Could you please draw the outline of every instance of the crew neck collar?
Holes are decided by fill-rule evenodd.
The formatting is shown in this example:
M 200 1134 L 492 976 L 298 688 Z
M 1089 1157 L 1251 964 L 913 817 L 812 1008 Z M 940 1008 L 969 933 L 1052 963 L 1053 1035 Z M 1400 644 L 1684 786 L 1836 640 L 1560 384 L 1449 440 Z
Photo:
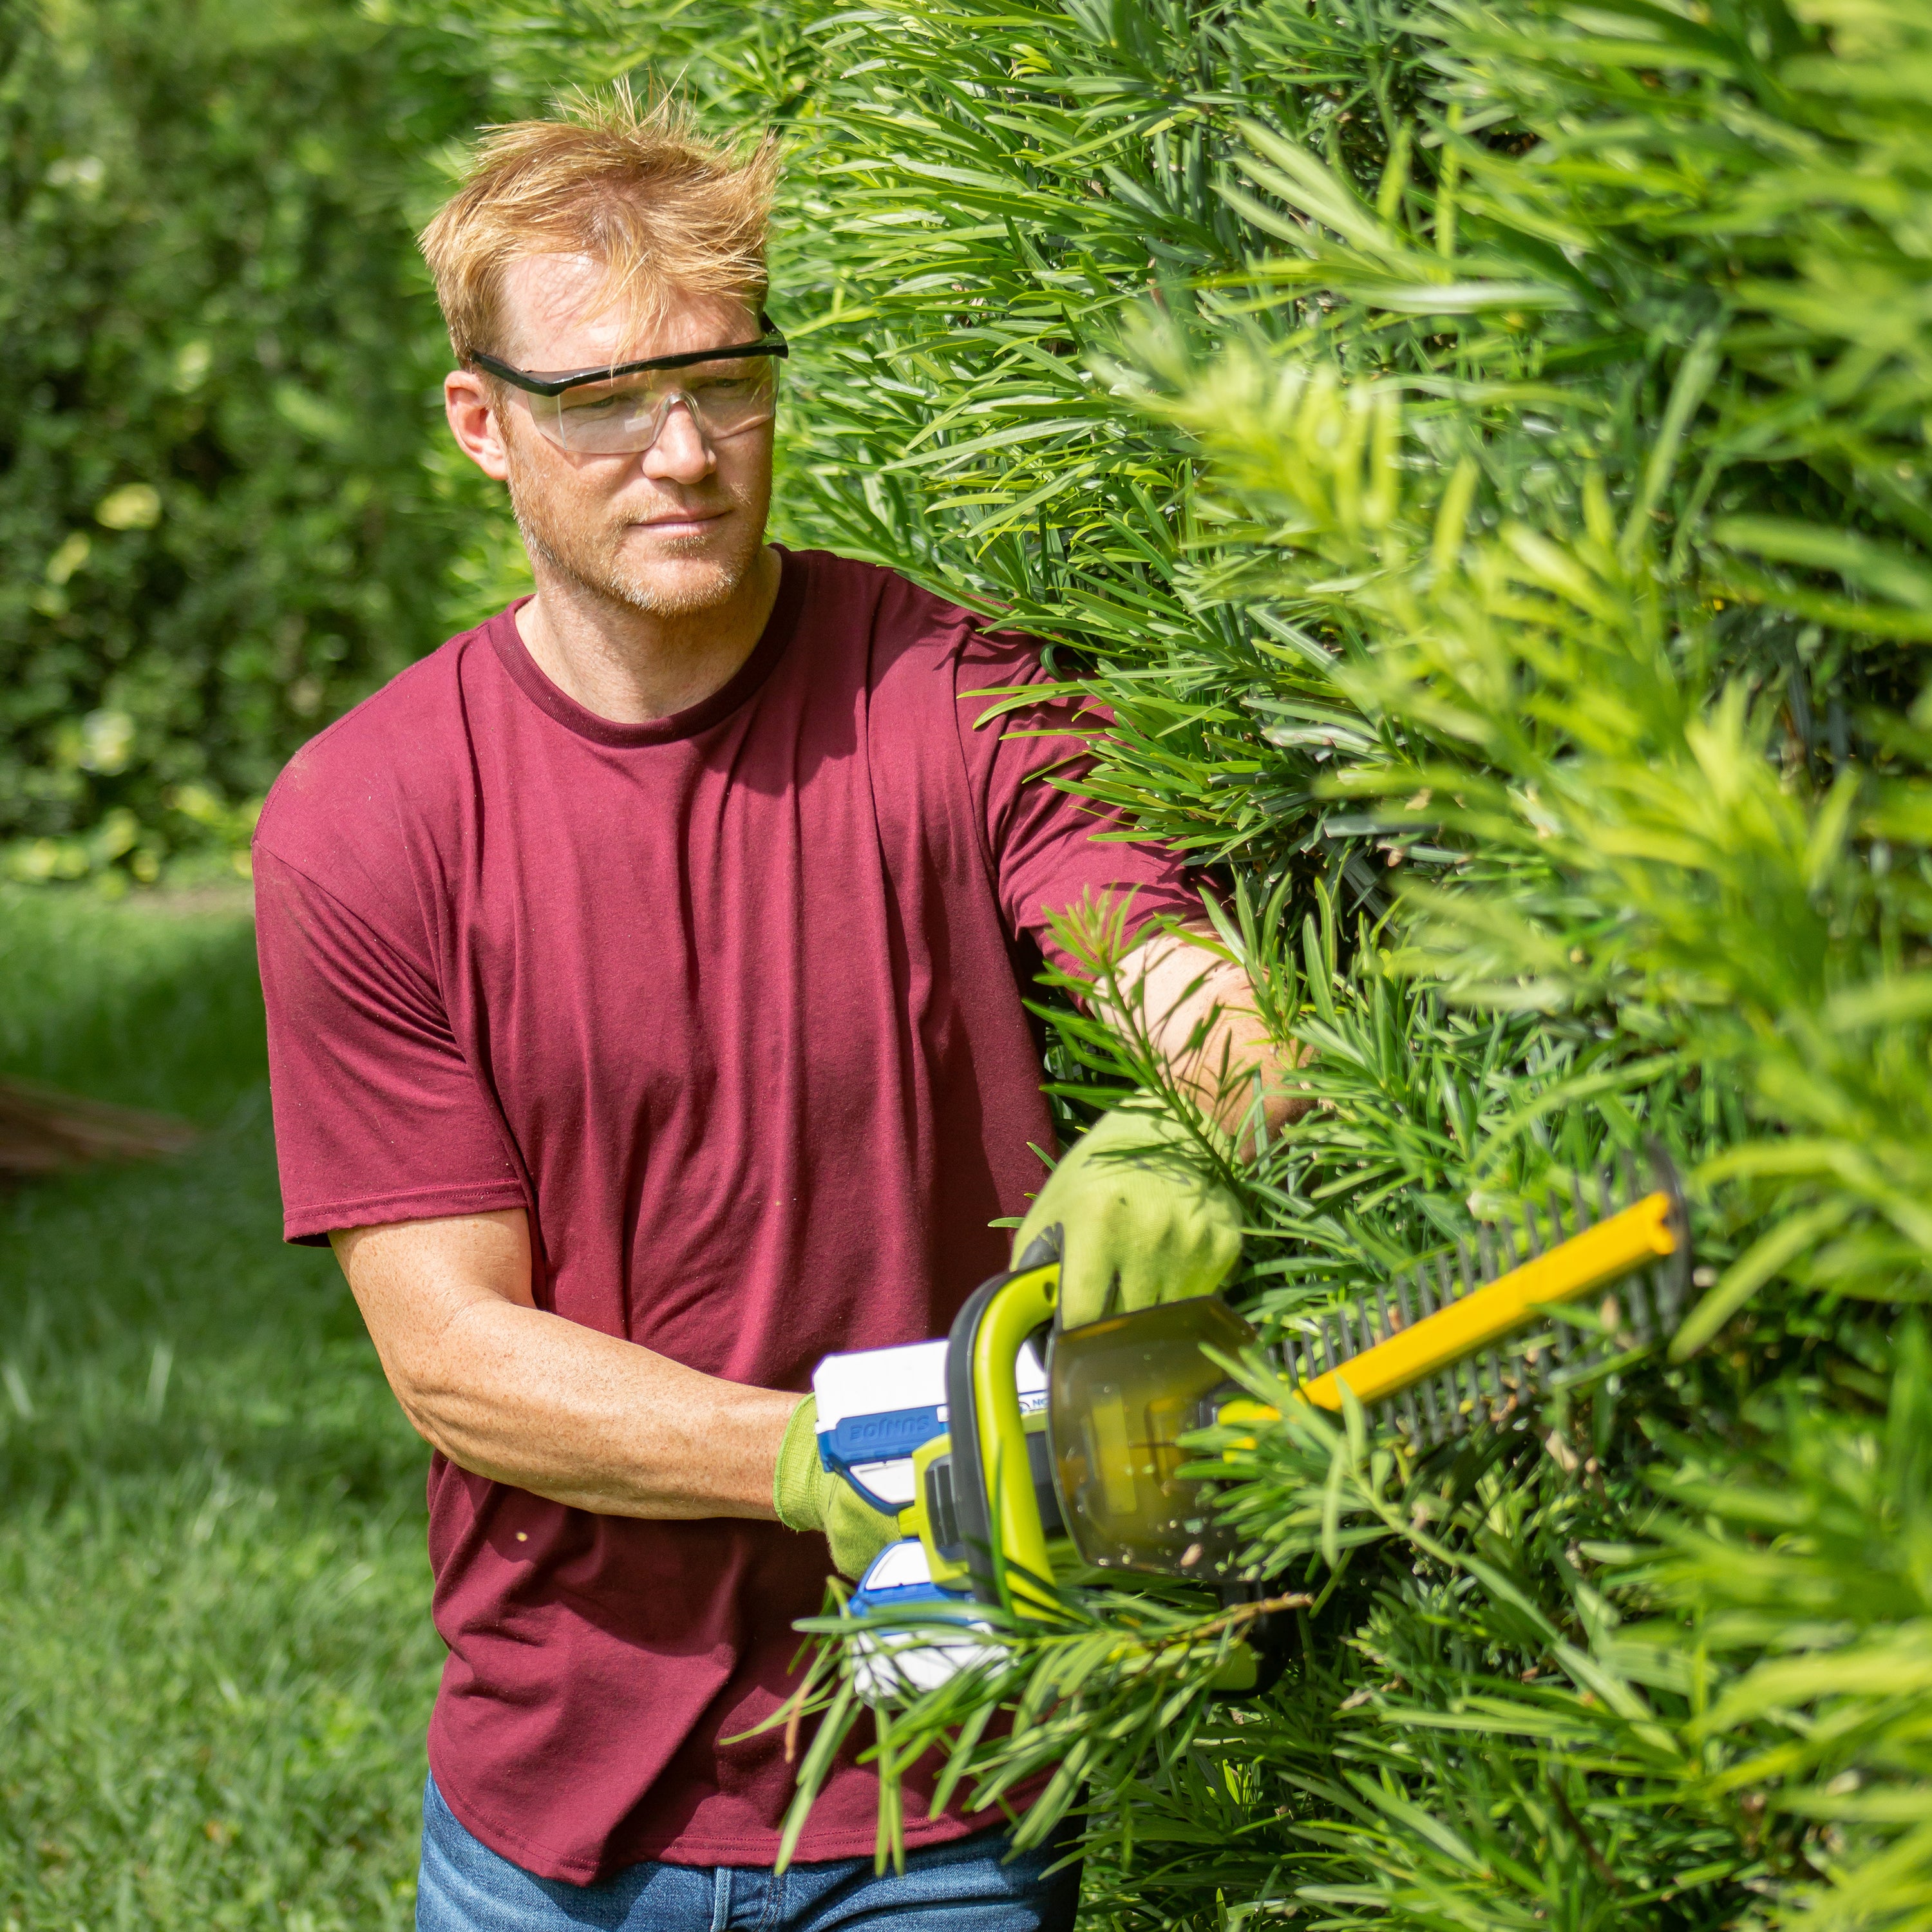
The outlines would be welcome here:
M 520 637 L 515 614 L 529 598 L 521 598 L 489 621 L 490 641 L 505 670 L 520 691 L 550 717 L 578 736 L 614 748 L 644 747 L 689 739 L 722 721 L 747 700 L 765 681 L 792 640 L 802 605 L 807 569 L 802 559 L 783 547 L 774 544 L 781 560 L 781 584 L 764 630 L 746 661 L 719 688 L 694 706 L 645 723 L 627 723 L 608 719 L 588 710 L 558 687 L 536 663 Z

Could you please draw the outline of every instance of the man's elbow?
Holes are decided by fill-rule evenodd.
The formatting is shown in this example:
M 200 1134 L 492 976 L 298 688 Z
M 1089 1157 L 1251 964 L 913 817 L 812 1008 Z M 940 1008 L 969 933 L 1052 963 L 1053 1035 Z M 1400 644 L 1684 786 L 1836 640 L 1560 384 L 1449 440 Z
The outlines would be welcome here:
M 461 1462 L 466 1422 L 473 1422 L 480 1402 L 473 1376 L 466 1372 L 462 1351 L 451 1347 L 446 1330 L 442 1335 L 390 1338 L 387 1346 L 379 1342 L 378 1352 L 390 1389 L 410 1426 L 430 1447 L 451 1460 Z
M 412 1428 L 430 1447 L 447 1456 L 452 1455 L 452 1438 L 448 1425 L 449 1392 L 443 1378 L 420 1372 L 415 1365 L 386 1359 L 383 1364 L 386 1378 L 394 1399 Z

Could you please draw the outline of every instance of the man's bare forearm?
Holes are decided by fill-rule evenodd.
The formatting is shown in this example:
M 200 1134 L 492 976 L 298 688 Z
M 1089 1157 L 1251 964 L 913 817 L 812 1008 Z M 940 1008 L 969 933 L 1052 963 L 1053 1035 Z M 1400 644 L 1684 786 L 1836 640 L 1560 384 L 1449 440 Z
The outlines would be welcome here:
M 1232 1133 L 1246 1126 L 1259 1084 L 1263 1114 L 1270 1132 L 1300 1117 L 1312 1102 L 1293 1077 L 1300 1063 L 1293 1048 L 1274 1040 L 1255 1009 L 1252 991 L 1240 967 L 1186 937 L 1160 932 L 1144 940 L 1121 961 L 1114 981 L 1135 1030 L 1142 1033 L 1176 1081 L 1220 1124 Z
M 773 1465 L 798 1395 L 723 1382 L 652 1351 L 538 1310 L 531 1304 L 526 1222 L 520 1210 L 346 1232 L 332 1238 L 399 1402 L 418 1432 L 459 1466 L 566 1504 L 604 1514 L 664 1519 L 730 1516 L 772 1519 Z

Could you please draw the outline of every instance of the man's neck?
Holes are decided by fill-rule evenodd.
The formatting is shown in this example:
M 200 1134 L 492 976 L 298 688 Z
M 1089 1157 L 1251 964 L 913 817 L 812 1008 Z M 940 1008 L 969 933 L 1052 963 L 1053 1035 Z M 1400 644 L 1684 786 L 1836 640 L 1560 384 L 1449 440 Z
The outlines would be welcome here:
M 568 697 L 598 717 L 622 724 L 649 723 L 691 708 L 722 688 L 748 658 L 761 634 L 777 596 L 782 570 L 778 554 L 766 544 L 728 602 L 701 612 L 670 617 L 638 610 L 538 565 L 536 593 L 516 613 L 519 635 L 536 666 Z

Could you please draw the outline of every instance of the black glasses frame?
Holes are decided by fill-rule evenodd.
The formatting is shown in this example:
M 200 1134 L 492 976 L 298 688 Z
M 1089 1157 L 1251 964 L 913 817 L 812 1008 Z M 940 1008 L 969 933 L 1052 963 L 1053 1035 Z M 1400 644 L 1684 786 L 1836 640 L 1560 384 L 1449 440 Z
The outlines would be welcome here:
M 570 372 L 551 376 L 526 372 L 484 352 L 472 352 L 467 361 L 528 393 L 552 398 L 573 387 L 592 382 L 606 382 L 634 374 L 678 369 L 712 362 L 768 356 L 779 359 L 788 358 L 789 346 L 782 334 L 762 313 L 759 318 L 762 334 L 754 341 Z

